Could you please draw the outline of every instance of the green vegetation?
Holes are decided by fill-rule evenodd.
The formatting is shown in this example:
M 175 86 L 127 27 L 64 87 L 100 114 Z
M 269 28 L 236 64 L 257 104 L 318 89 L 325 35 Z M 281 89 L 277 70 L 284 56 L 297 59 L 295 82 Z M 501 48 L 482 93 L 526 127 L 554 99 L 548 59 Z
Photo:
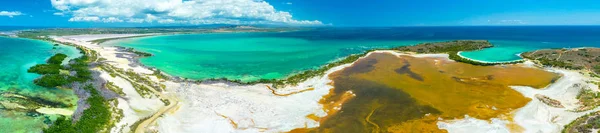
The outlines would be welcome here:
M 577 96 L 576 99 L 578 99 L 580 104 L 581 104 L 581 107 L 579 107 L 575 110 L 573 111 L 580 112 L 590 110 L 600 106 L 600 92 L 597 92 L 590 89 L 582 89 Z
M 46 74 L 59 74 L 62 67 L 61 65 L 64 60 L 67 56 L 67 55 L 60 53 L 58 53 L 49 58 L 46 62 L 48 63 L 46 64 L 38 64 L 34 66 L 29 68 L 28 71 L 30 73 L 35 73 L 43 75 Z
M 72 123 L 70 119 L 66 119 L 62 117 L 56 120 L 50 127 L 43 130 L 44 133 L 89 133 L 108 132 L 109 127 L 106 126 L 110 124 L 111 116 L 110 108 L 107 102 L 92 85 L 88 85 L 83 88 L 90 93 L 90 97 L 86 101 L 90 106 L 89 108 L 83 111 L 83 115 L 81 117 L 78 122 Z
M 84 82 L 89 80 L 92 79 L 91 71 L 88 68 L 88 63 L 89 59 L 87 55 L 82 55 L 84 56 L 74 59 L 69 65 L 69 70 L 73 71 L 77 74 L 75 76 L 71 76 L 70 80 L 71 82 L 75 81 L 80 82 Z
M 461 62 L 474 65 L 486 66 L 504 64 L 510 64 L 519 63 L 523 61 L 505 62 L 482 62 L 476 61 L 460 56 L 459 53 L 461 51 L 467 51 L 480 50 L 485 48 L 494 47 L 489 41 L 479 40 L 457 40 L 455 41 L 443 42 L 429 43 L 425 43 L 412 46 L 405 46 L 394 48 L 396 50 L 408 52 L 425 53 L 445 53 L 449 54 L 449 58 L 454 61 Z
M 62 67 L 62 66 L 54 64 L 38 64 L 34 66 L 29 68 L 28 71 L 30 73 L 35 73 L 43 75 L 46 74 L 59 74 Z
M 67 56 L 65 54 L 59 53 L 60 54 L 56 54 L 49 59 L 47 61 L 48 64 L 39 64 L 29 68 L 27 72 L 40 74 L 43 75 L 39 78 L 34 80 L 34 84 L 44 87 L 53 87 L 62 86 L 71 83 L 69 80 L 69 75 L 61 74 L 59 74 L 62 67 L 60 65 Z
M 47 87 L 54 87 L 61 86 L 75 82 L 84 82 L 92 78 L 91 73 L 87 68 L 87 63 L 84 61 L 87 56 L 82 56 L 84 57 L 76 58 L 74 62 L 69 65 L 68 70 L 76 72 L 75 76 L 72 76 L 64 74 L 58 74 L 61 67 L 57 65 L 53 64 L 49 64 L 37 65 L 29 69 L 28 72 L 32 72 L 40 74 L 44 74 L 43 76 L 33 81 L 35 84 L 40 86 Z
M 67 119 L 63 116 L 62 116 L 58 118 L 57 119 L 49 128 L 43 129 L 43 132 L 46 133 L 76 133 L 76 131 L 73 124 L 72 125 L 71 119 Z
M 122 88 L 116 85 L 115 86 L 113 82 L 107 82 L 106 87 L 110 90 L 120 95 L 121 96 L 125 96 L 126 94 L 124 93 Z
M 86 91 L 91 95 L 86 100 L 86 102 L 90 107 L 84 110 L 79 120 L 75 122 L 71 119 L 67 119 L 63 117 L 59 118 L 49 127 L 42 131 L 46 133 L 97 133 L 108 132 L 114 123 L 110 119 L 118 119 L 120 116 L 114 116 L 112 112 L 123 114 L 121 110 L 116 110 L 108 104 L 112 104 L 104 98 L 100 94 L 90 83 L 82 87 Z M 61 86 L 75 82 L 79 82 L 85 84 L 94 77 L 89 69 L 89 62 L 96 58 L 96 52 L 79 47 L 77 47 L 84 55 L 78 58 L 71 60 L 69 64 L 65 66 L 59 66 L 71 72 L 71 75 L 61 74 L 46 74 L 34 82 L 48 82 L 47 87 Z M 32 71 L 38 72 L 42 69 L 32 68 Z M 57 59 L 64 58 L 60 56 L 55 56 Z M 111 103 L 117 104 L 115 100 Z
M 165 80 L 170 78 L 168 76 L 163 74 L 160 70 L 155 70 L 152 75 L 156 76 L 158 79 L 162 79 Z
M 446 53 L 463 51 L 467 51 L 480 50 L 486 48 L 493 47 L 493 46 L 489 41 L 481 40 L 454 40 L 456 41 L 440 42 L 428 43 L 424 43 L 412 46 L 405 46 L 394 48 L 393 49 L 395 50 L 412 52 L 421 53 Z
M 59 54 L 56 54 L 47 60 L 47 63 L 50 64 L 55 64 L 59 65 L 63 63 L 61 62 L 63 62 L 66 57 L 67 59 L 67 55 L 61 53 L 57 53 Z
M 112 38 L 100 39 L 91 41 L 92 43 L 99 44 L 112 40 L 124 39 L 131 38 L 144 37 L 149 36 L 153 36 L 151 35 L 140 35 L 138 36 L 134 36 L 124 37 Z
M 454 51 L 447 54 L 449 54 L 449 59 L 459 62 L 475 65 L 484 66 L 488 66 L 504 64 L 512 64 L 525 62 L 522 60 L 507 62 L 491 62 L 493 63 L 483 62 L 475 61 L 467 58 L 461 57 L 463 56 L 458 55 L 458 52 Z
M 129 52 L 133 53 L 141 57 L 149 57 L 153 55 L 150 53 L 143 52 L 134 50 L 133 48 L 125 48 L 126 51 Z M 124 48 L 123 46 L 122 48 Z
M 573 49 L 544 49 L 528 52 L 521 54 L 521 56 L 528 59 L 535 60 L 540 64 L 546 66 L 563 68 L 576 70 L 580 70 L 584 69 L 589 70 L 597 74 L 600 74 L 600 48 L 575 48 Z
M 35 84 L 41 86 L 50 88 L 53 87 L 61 86 L 69 84 L 73 82 L 85 82 L 92 79 L 91 71 L 89 71 L 88 66 L 89 57 L 85 54 L 78 58 L 74 59 L 65 67 L 60 65 L 67 56 L 67 55 L 60 53 L 53 55 L 50 59 L 46 60 L 48 64 L 39 64 L 29 68 L 27 72 L 41 74 L 42 76 L 34 81 Z M 65 69 L 75 73 L 74 76 L 69 75 L 60 73 L 61 69 Z
M 412 46 L 405 46 L 394 48 L 392 49 L 396 50 L 408 52 L 425 53 L 430 53 L 428 54 L 437 53 L 444 53 L 449 54 L 449 58 L 454 61 L 461 62 L 474 65 L 486 66 L 504 64 L 510 64 L 519 63 L 523 61 L 505 62 L 481 62 L 462 57 L 458 53 L 461 51 L 467 51 L 480 50 L 485 48 L 494 47 L 489 41 L 481 40 L 457 40 L 455 41 L 443 42 L 429 43 L 425 43 Z
M 149 88 L 142 84 L 144 84 L 156 87 L 160 87 L 153 82 L 150 81 L 150 79 L 144 78 L 132 71 L 125 71 L 121 69 L 108 65 L 100 65 L 100 68 L 109 73 L 110 75 L 115 77 L 118 76 L 130 82 L 138 94 L 145 98 L 151 97 L 152 95 L 150 88 Z M 127 78 L 121 75 L 125 75 L 130 78 Z
M 140 119 L 131 125 L 130 128 L 131 131 L 129 132 L 134 132 L 137 127 L 143 122 L 151 118 L 151 116 L 148 117 Z
M 566 125 L 565 125 L 563 131 L 562 129 L 562 133 L 590 133 L 594 130 L 592 129 L 600 129 L 600 111 L 596 111 L 598 112 L 593 112 L 580 117 Z
M 571 69 L 579 70 L 584 68 L 580 66 L 575 66 L 572 64 L 567 62 L 556 60 L 549 59 L 545 58 L 540 58 L 536 60 L 541 64 L 546 66 L 557 67 Z
M 34 80 L 34 83 L 37 85 L 44 87 L 48 87 L 48 88 L 60 86 L 66 85 L 70 83 L 69 78 L 67 75 L 59 74 L 46 74 L 39 78 Z

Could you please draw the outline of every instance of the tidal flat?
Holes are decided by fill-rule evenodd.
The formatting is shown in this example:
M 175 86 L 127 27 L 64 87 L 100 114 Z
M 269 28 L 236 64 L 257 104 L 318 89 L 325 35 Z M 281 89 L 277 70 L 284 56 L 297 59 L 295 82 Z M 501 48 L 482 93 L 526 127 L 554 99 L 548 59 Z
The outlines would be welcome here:
M 526 105 L 531 100 L 508 86 L 529 86 L 535 88 L 542 88 L 550 84 L 561 76 L 557 74 L 534 68 L 523 67 L 514 65 L 496 66 L 477 66 L 451 61 L 444 58 L 430 57 L 421 58 L 404 55 L 396 55 L 385 53 L 376 53 L 355 62 L 352 66 L 329 75 L 333 82 L 334 89 L 331 96 L 326 97 L 322 103 L 334 103 L 344 98 L 344 93 L 351 92 L 356 95 L 345 102 L 337 113 L 322 119 L 320 127 L 308 130 L 312 132 L 401 132 L 420 131 L 443 132 L 447 131 L 438 129 L 437 122 L 441 120 L 463 118 L 467 115 L 478 119 L 489 120 L 493 118 L 501 118 L 510 120 L 510 112 Z

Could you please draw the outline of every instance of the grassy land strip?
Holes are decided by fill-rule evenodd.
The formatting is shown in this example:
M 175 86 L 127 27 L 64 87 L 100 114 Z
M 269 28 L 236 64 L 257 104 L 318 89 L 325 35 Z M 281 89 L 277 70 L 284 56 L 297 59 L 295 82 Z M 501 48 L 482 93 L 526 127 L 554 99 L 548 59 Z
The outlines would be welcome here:
M 56 120 L 50 127 L 43 130 L 44 133 L 89 133 L 108 132 L 109 127 L 106 125 L 110 124 L 111 116 L 110 108 L 108 103 L 99 93 L 95 88 L 88 84 L 84 89 L 90 93 L 90 97 L 86 101 L 90 106 L 89 108 L 83 111 L 83 115 L 81 116 L 80 120 L 73 124 L 71 119 L 67 119 L 63 117 Z
M 544 49 L 528 52 L 521 54 L 522 57 L 525 58 L 537 61 L 539 63 L 545 66 L 558 67 L 568 69 L 578 70 L 585 69 L 592 71 L 596 74 L 600 74 L 600 48 L 574 48 L 572 49 Z
M 596 111 L 598 112 L 593 112 L 580 117 L 566 125 L 565 125 L 563 131 L 562 129 L 562 133 L 591 133 L 593 129 L 600 129 L 600 111 Z
M 100 39 L 91 41 L 92 43 L 99 44 L 109 41 L 114 40 L 123 39 L 134 38 L 141 37 L 154 36 L 152 35 L 137 35 L 139 36 L 134 36 L 122 37 L 112 38 Z
M 92 78 L 91 73 L 88 69 L 88 64 L 86 61 L 88 60 L 88 56 L 85 55 L 81 57 L 74 59 L 66 66 L 62 66 L 60 65 L 67 56 L 63 54 L 59 53 L 50 58 L 47 62 L 47 64 L 39 64 L 32 67 L 28 69 L 28 72 L 40 74 L 43 75 L 39 78 L 34 80 L 34 83 L 37 85 L 50 88 L 60 86 L 66 85 L 75 82 L 86 82 Z M 61 74 L 60 71 L 61 69 L 65 69 L 75 74 L 71 75 L 67 74 Z
M 69 75 L 59 74 L 59 76 L 63 78 L 53 77 L 57 74 L 47 74 L 41 77 L 38 82 L 60 83 L 63 85 L 56 85 L 60 86 L 77 82 L 83 84 L 87 84 L 82 88 L 90 94 L 86 101 L 90 106 L 82 112 L 82 115 L 76 123 L 70 118 L 65 118 L 63 117 L 58 119 L 51 125 L 42 131 L 46 133 L 98 133 L 109 132 L 110 128 L 115 123 L 110 120 L 113 118 L 109 101 L 102 97 L 96 89 L 92 85 L 86 83 L 93 78 L 90 71 L 89 64 L 96 56 L 94 51 L 89 50 L 78 47 L 78 48 L 84 55 L 81 57 L 71 60 L 69 64 L 61 67 L 68 70 L 74 74 Z M 59 55 L 53 63 L 58 63 L 60 58 L 65 59 Z M 55 81 L 56 80 L 65 80 L 66 77 L 66 83 Z M 45 77 L 49 78 L 46 80 L 43 78 Z M 54 84 L 49 84 L 53 86 Z

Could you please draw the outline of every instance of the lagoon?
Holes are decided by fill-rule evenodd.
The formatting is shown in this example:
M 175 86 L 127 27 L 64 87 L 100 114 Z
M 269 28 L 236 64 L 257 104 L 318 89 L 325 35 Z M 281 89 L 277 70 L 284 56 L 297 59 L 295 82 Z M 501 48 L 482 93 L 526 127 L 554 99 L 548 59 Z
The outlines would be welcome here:
M 112 41 L 102 44 L 108 46 L 123 46 L 154 54 L 154 56 L 141 59 L 141 63 L 148 66 L 157 68 L 171 75 L 193 79 L 225 78 L 244 81 L 253 81 L 261 79 L 281 79 L 291 74 L 310 69 L 314 69 L 348 55 L 360 53 L 370 49 L 414 45 L 424 42 L 470 39 L 479 39 L 490 40 L 495 47 L 478 51 L 462 52 L 461 55 L 473 59 L 492 62 L 501 61 L 511 61 L 520 59 L 517 54 L 535 49 L 592 46 L 600 46 L 600 27 L 596 26 L 505 26 L 501 27 L 407 27 L 385 28 L 320 28 L 298 31 L 267 33 L 225 33 L 170 35 L 137 38 Z

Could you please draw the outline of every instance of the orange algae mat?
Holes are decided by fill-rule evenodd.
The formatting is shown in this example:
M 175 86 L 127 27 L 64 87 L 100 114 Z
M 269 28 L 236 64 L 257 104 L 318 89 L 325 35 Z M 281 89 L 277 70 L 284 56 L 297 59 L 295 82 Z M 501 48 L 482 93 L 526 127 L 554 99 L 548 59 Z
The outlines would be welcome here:
M 500 66 L 478 66 L 450 61 L 445 58 L 418 58 L 410 56 L 400 56 L 384 53 L 375 53 L 356 62 L 350 67 L 330 75 L 335 89 L 320 101 L 329 115 L 324 118 L 316 118 L 310 115 L 310 118 L 322 122 L 318 128 L 293 130 L 292 132 L 421 132 L 447 132 L 437 128 L 438 118 L 449 120 L 462 118 L 466 115 L 480 119 L 488 120 L 492 118 L 502 118 L 510 120 L 510 112 L 527 104 L 531 99 L 525 97 L 508 86 L 530 86 L 536 88 L 543 88 L 558 79 L 560 75 L 534 68 L 527 68 L 514 65 Z M 348 92 L 355 95 L 349 97 Z

